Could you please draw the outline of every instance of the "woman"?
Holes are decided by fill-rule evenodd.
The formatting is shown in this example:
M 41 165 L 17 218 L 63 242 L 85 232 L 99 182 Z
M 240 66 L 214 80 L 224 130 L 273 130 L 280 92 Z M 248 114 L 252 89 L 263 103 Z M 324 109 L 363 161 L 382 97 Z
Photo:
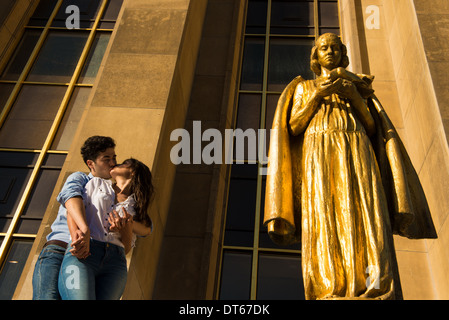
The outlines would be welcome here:
M 304 280 L 309 288 L 314 288 L 308 292 L 309 298 L 358 297 L 378 297 L 391 292 L 393 288 L 393 278 L 389 257 L 391 249 L 387 233 L 390 229 L 387 204 L 375 156 L 369 138 L 375 131 L 374 121 L 363 98 L 352 81 L 341 78 L 341 63 L 346 64 L 341 44 L 336 36 L 326 35 L 317 40 L 316 55 L 319 68 L 314 71 L 319 74 L 316 80 L 303 82 L 297 87 L 289 124 L 293 136 L 304 132 L 303 159 L 303 167 L 308 179 L 303 179 L 302 190 L 303 226 L 308 232 L 304 230 L 302 259 L 310 262 L 304 264 Z M 320 265 L 311 263 L 316 256 L 324 260 Z M 372 283 L 367 284 L 367 275 L 372 275 Z
M 115 300 L 120 298 L 125 287 L 127 275 L 126 254 L 134 244 L 135 234 L 144 235 L 151 233 L 152 223 L 147 213 L 153 193 L 152 178 L 149 168 L 140 161 L 133 159 L 127 159 L 123 163 L 113 168 L 110 173 L 115 182 L 99 178 L 93 178 L 87 183 L 83 198 L 86 208 L 86 218 L 90 231 L 90 255 L 83 259 L 79 259 L 71 254 L 69 247 L 66 251 L 59 276 L 59 290 L 63 300 Z M 71 234 L 75 232 L 69 223 Z
M 381 299 L 395 298 L 396 273 L 392 231 L 411 238 L 435 237 L 426 200 L 417 176 L 395 130 L 369 86 L 373 77 L 356 75 L 344 70 L 349 63 L 345 48 L 337 35 L 328 33 L 319 37 L 311 55 L 311 67 L 318 77 L 314 80 L 307 80 L 297 77 L 287 86 L 280 98 L 275 114 L 271 136 L 265 203 L 265 224 L 273 241 L 283 245 L 298 241 L 302 242 L 302 259 L 303 277 L 306 299 L 376 298 Z M 369 137 L 376 141 L 376 154 Z

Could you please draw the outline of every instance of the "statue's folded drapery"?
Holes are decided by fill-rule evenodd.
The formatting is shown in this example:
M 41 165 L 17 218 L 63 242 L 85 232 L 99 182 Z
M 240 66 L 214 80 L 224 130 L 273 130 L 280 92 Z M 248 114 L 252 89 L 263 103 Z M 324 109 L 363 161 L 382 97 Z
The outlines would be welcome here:
M 394 127 L 378 100 L 366 86 L 361 85 L 358 91 L 367 98 L 370 111 L 376 124 L 376 133 L 369 139 L 348 101 L 334 94 L 324 99 L 304 131 L 288 126 L 293 101 L 300 100 L 304 103 L 314 89 L 315 82 L 297 77 L 286 87 L 279 100 L 273 122 L 270 140 L 268 171 L 266 187 L 264 222 L 273 241 L 282 245 L 301 241 L 303 273 L 306 299 L 345 297 L 391 298 L 394 290 L 392 261 L 394 254 L 391 232 L 411 238 L 432 238 L 436 237 L 426 199 L 417 175 Z M 359 76 L 370 84 L 371 77 Z

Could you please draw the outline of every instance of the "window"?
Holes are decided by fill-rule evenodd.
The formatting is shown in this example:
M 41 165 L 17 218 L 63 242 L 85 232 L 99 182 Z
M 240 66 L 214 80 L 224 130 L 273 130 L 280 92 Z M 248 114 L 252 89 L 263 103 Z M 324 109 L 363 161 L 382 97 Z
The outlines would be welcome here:
M 260 151 L 263 156 L 267 154 L 270 137 L 269 131 L 279 97 L 286 85 L 295 77 L 299 75 L 306 79 L 313 79 L 314 75 L 310 68 L 310 53 L 316 38 L 321 34 L 328 32 L 339 34 L 338 0 L 248 0 L 243 52 L 241 64 L 239 91 L 235 129 L 266 129 L 265 150 Z M 230 175 L 220 275 L 220 285 L 217 294 L 219 299 L 304 299 L 301 267 L 300 244 L 280 248 L 271 241 L 263 224 L 265 185 L 265 177 L 263 173 L 266 168 L 266 159 L 260 157 L 259 153 L 238 152 L 234 148 L 234 156 Z
M 42 149 L 49 131 L 66 91 L 66 86 L 55 86 L 28 84 L 23 84 L 20 92 L 4 124 L 0 130 L 0 148 Z
M 0 74 L 0 237 L 1 241 L 0 254 L 0 299 L 11 299 L 48 204 L 94 82 L 119 13 L 123 0 L 40 0 L 23 33 L 22 38 Z M 80 29 L 66 28 L 66 19 L 71 15 L 66 13 L 66 8 L 70 5 L 76 5 L 80 12 Z
M 22 270 L 25 264 L 27 258 L 32 246 L 33 241 L 29 240 L 13 240 L 13 242 L 6 258 L 2 271 L 0 275 L 0 288 L 3 288 L 0 291 L 0 300 L 8 300 L 13 296 L 16 285 L 20 278 Z

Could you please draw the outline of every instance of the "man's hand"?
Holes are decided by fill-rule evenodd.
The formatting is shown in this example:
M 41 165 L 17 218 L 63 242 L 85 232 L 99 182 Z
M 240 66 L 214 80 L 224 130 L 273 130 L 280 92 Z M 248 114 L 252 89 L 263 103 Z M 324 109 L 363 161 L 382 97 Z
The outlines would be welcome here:
M 70 251 L 73 255 L 79 259 L 83 259 L 87 258 L 90 254 L 90 231 L 88 228 L 85 233 L 78 229 L 74 233 L 71 246 L 73 247 Z

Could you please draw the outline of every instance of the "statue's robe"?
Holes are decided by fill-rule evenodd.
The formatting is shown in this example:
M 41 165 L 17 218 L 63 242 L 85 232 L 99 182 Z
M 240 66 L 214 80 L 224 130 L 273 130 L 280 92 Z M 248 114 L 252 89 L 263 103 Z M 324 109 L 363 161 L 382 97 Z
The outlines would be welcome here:
M 405 149 L 393 125 L 382 106 L 369 87 L 372 78 L 360 75 L 361 82 L 356 84 L 362 96 L 367 99 L 367 104 L 376 126 L 376 133 L 369 138 L 348 100 L 335 94 L 323 99 L 304 130 L 297 130 L 289 125 L 293 101 L 301 100 L 304 105 L 313 90 L 316 82 L 297 77 L 286 87 L 279 100 L 275 114 L 271 133 L 266 187 L 264 223 L 272 240 L 282 246 L 301 241 L 302 267 L 306 299 L 349 298 L 370 298 L 389 299 L 394 298 L 399 286 L 394 284 L 398 282 L 392 233 L 411 238 L 435 238 L 436 234 L 422 187 Z

